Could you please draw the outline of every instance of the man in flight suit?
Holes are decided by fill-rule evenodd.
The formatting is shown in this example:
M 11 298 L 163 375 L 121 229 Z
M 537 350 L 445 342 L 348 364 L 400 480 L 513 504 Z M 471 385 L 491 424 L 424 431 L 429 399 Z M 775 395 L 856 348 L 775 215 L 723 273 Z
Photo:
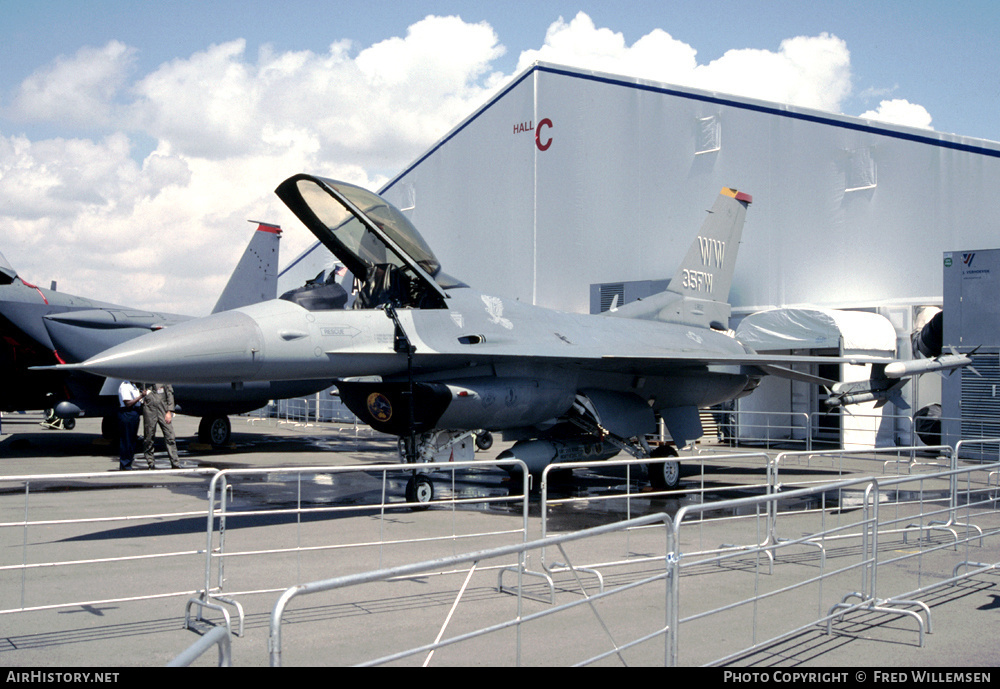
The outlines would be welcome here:
M 172 423 L 175 405 L 172 385 L 156 383 L 154 384 L 143 384 L 143 390 L 147 392 L 142 407 L 144 438 L 144 457 L 149 469 L 154 469 L 154 438 L 157 424 L 161 429 L 172 468 L 180 468 L 174 430 Z

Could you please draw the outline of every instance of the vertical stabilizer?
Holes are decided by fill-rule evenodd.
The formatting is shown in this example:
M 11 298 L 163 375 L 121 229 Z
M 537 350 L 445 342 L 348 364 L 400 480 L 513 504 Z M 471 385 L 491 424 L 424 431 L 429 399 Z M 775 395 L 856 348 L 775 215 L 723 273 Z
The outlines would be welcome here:
M 739 244 L 747 208 L 752 200 L 750 196 L 732 189 L 723 188 L 681 265 L 671 280 L 667 289 L 688 298 L 700 300 L 728 302 L 729 292 L 732 284 Z
M 216 313 L 277 298 L 277 268 L 281 230 L 279 226 L 260 222 L 242 257 L 237 265 L 212 312 Z
M 665 291 L 619 308 L 611 315 L 620 317 L 650 319 L 722 330 L 728 329 L 728 321 L 731 310 L 728 301 L 734 274 L 738 250 L 747 209 L 752 200 L 750 195 L 728 188 L 723 188 L 680 266 Z
M 0 256 L 0 285 L 7 284 L 11 284 L 17 276 L 17 274 L 13 267 L 7 261 L 1 253 Z

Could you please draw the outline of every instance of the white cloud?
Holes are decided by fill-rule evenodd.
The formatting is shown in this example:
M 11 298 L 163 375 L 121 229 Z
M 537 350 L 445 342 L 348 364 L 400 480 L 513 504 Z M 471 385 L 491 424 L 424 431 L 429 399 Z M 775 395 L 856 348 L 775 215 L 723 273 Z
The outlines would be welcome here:
M 351 56 L 349 42 L 334 42 L 325 56 L 309 52 L 275 53 L 270 49 L 262 50 L 254 63 L 246 58 L 244 40 L 216 45 L 187 59 L 166 63 L 135 85 L 137 100 L 133 108 L 134 123 L 155 137 L 169 142 L 177 152 L 218 159 L 234 155 L 271 155 L 291 142 L 322 152 L 327 159 L 385 158 L 383 169 L 397 169 L 481 103 L 496 83 L 479 84 L 491 62 L 504 53 L 495 33 L 487 24 L 466 24 L 456 17 L 429 17 L 411 26 L 406 37 L 385 40 Z
M 911 103 L 904 99 L 882 100 L 877 109 L 864 112 L 859 117 L 894 124 L 920 128 L 931 129 L 931 115 L 923 106 Z
M 0 250 L 26 279 L 45 285 L 58 278 L 61 290 L 102 300 L 201 315 L 210 309 L 251 235 L 248 217 L 285 225 L 281 251 L 285 263 L 313 241 L 272 192 L 276 183 L 301 170 L 343 179 L 375 189 L 479 106 L 509 77 L 492 67 L 505 50 L 490 25 L 467 23 L 456 17 L 428 17 L 412 25 L 406 33 L 360 49 L 347 40 L 334 41 L 325 52 L 279 51 L 267 46 L 248 57 L 244 40 L 222 43 L 162 64 L 149 73 L 134 75 L 136 50 L 116 41 L 59 58 L 26 78 L 3 113 L 10 119 L 67 126 L 92 137 L 37 140 L 0 131 Z M 657 28 L 628 46 L 621 33 L 597 26 L 582 12 L 571 20 L 552 23 L 542 48 L 520 54 L 518 72 L 537 59 L 835 111 L 850 92 L 850 57 L 844 42 L 831 35 L 789 38 L 776 51 L 736 49 L 707 64 L 698 64 L 696 50 Z
M 375 188 L 482 102 L 501 79 L 488 73 L 491 63 L 504 52 L 494 31 L 486 24 L 467 24 L 454 17 L 429 17 L 411 26 L 406 37 L 386 40 L 352 55 L 349 41 L 334 42 L 327 53 L 262 51 L 249 60 L 242 40 L 211 46 L 190 56 L 165 63 L 129 85 L 124 78 L 135 51 L 116 42 L 59 59 L 24 80 L 10 113 L 24 120 L 102 127 L 114 132 L 101 139 L 56 139 L 33 141 L 23 136 L 0 136 L 0 222 L 5 228 L 2 252 L 26 279 L 44 284 L 57 277 L 62 290 L 101 300 L 191 314 L 206 313 L 215 300 L 252 233 L 247 218 L 278 222 L 297 231 L 284 233 L 281 252 L 287 261 L 313 241 L 271 191 L 282 178 L 305 169 Z M 126 131 L 156 141 L 156 149 L 139 162 L 132 158 L 132 141 Z M 73 100 L 74 117 L 52 104 Z
M 728 51 L 722 57 L 706 66 L 699 66 L 696 71 L 696 77 L 703 87 L 734 94 L 833 112 L 840 112 L 842 103 L 851 91 L 850 56 L 844 41 L 827 33 L 816 37 L 795 37 L 781 42 L 778 52 L 745 49 Z
M 568 23 L 561 19 L 550 26 L 542 49 L 522 52 L 517 69 L 525 69 L 534 61 L 545 61 L 755 98 L 836 112 L 851 90 L 850 54 L 843 40 L 825 33 L 815 37 L 794 37 L 782 42 L 777 52 L 755 49 L 733 49 L 708 64 L 698 64 L 694 48 L 657 28 L 628 47 L 622 34 L 596 27 L 590 17 L 581 12 Z
M 524 70 L 537 60 L 581 68 L 681 84 L 688 83 L 697 65 L 696 52 L 692 47 L 671 37 L 667 32 L 657 29 L 638 40 L 632 47 L 626 45 L 623 35 L 606 28 L 597 28 L 589 16 L 580 11 L 568 24 L 561 18 L 549 27 L 541 49 L 522 51 L 516 71 Z
M 116 96 L 125 84 L 135 58 L 136 50 L 116 41 L 111 41 L 102 48 L 84 47 L 71 57 L 59 57 L 49 66 L 37 71 L 26 79 L 14 95 L 9 114 L 13 119 L 50 122 L 77 127 L 105 126 L 112 120 Z

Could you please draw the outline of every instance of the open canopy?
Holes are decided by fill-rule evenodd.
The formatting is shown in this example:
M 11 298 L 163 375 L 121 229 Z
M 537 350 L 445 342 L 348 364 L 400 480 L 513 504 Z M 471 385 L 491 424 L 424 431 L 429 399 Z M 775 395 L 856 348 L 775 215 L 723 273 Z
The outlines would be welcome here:
M 286 179 L 276 190 L 278 196 L 331 252 L 336 255 L 361 283 L 356 307 L 369 308 L 388 303 L 398 306 L 429 307 L 441 306 L 446 293 L 434 278 L 440 274 L 440 264 L 418 231 L 398 209 L 377 195 L 352 184 L 303 174 Z

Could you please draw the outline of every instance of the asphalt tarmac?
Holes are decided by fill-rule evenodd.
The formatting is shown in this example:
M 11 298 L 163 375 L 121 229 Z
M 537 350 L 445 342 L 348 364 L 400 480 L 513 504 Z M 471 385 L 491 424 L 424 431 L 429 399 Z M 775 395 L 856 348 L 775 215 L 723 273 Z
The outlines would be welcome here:
M 234 608 L 223 603 L 185 627 L 186 603 L 219 575 L 215 561 L 206 576 L 207 487 L 213 470 L 248 470 L 229 490 L 224 548 L 213 540 L 217 555 L 224 550 L 224 592 L 236 592 L 245 614 L 242 636 L 231 636 L 231 662 L 236 667 L 266 667 L 273 659 L 269 642 L 271 613 L 282 591 L 297 584 L 430 560 L 456 558 L 467 552 L 520 543 L 524 519 L 520 492 L 504 471 L 488 467 L 456 478 L 435 476 L 437 496 L 479 502 L 414 511 L 402 502 L 407 473 L 360 470 L 299 476 L 298 467 L 377 467 L 394 462 L 395 441 L 348 425 L 286 424 L 233 416 L 233 440 L 222 449 L 195 442 L 196 419 L 177 417 L 182 472 L 172 473 L 159 446 L 156 472 L 117 473 L 116 449 L 100 438 L 98 420 L 81 419 L 73 431 L 43 429 L 37 415 L 3 414 L 0 437 L 0 666 L 60 672 L 128 672 L 169 665 L 224 622 L 221 608 L 237 619 Z M 463 633 L 503 616 L 528 618 L 575 600 L 583 605 L 456 646 L 394 663 L 457 666 L 567 666 L 665 623 L 662 566 L 663 532 L 656 529 L 593 539 L 529 555 L 529 570 L 561 562 L 629 562 L 602 568 L 606 587 L 637 586 L 614 602 L 588 602 L 573 574 L 556 577 L 554 590 L 533 579 L 518 611 L 516 596 L 497 591 L 499 568 L 472 576 L 431 573 L 397 582 L 376 582 L 298 600 L 285 612 L 280 657 L 283 666 L 339 666 L 365 662 L 405 647 L 431 643 L 447 622 L 447 635 Z M 956 668 L 988 671 L 1000 658 L 995 640 L 1000 629 L 1000 579 L 990 570 L 920 594 L 933 620 L 921 647 L 914 618 L 870 609 L 837 621 L 828 635 L 824 626 L 812 626 L 774 643 L 760 643 L 803 609 L 815 619 L 827 611 L 813 587 L 781 593 L 779 584 L 796 568 L 817 568 L 820 555 L 799 551 L 779 559 L 773 572 L 761 576 L 761 558 L 733 559 L 730 565 L 695 566 L 682 576 L 682 615 L 721 601 L 749 580 L 779 589 L 775 602 L 754 604 L 753 621 L 721 615 L 683 623 L 677 663 L 691 666 L 713 661 L 733 649 L 752 648 L 725 661 L 726 669 L 759 673 L 742 678 L 760 682 L 793 680 L 776 672 L 852 668 L 845 680 L 859 684 L 892 679 L 885 672 L 910 673 L 917 668 Z M 578 473 L 555 488 L 552 498 L 574 500 L 547 509 L 546 532 L 558 535 L 660 512 L 671 514 L 701 497 L 644 498 L 640 468 Z M 948 575 L 965 547 L 936 549 L 899 567 L 879 567 L 879 592 L 903 593 Z M 709 462 L 706 499 L 750 495 L 753 488 L 730 488 L 759 479 L 759 468 Z M 663 665 L 667 652 L 662 635 L 594 662 L 598 665 Z M 741 542 L 743 526 L 724 521 L 698 525 L 695 541 L 713 544 Z M 861 574 L 856 569 L 822 582 L 821 600 L 835 599 L 859 586 Z M 987 537 L 970 558 L 979 563 L 1000 562 L 1000 542 Z M 539 497 L 528 495 L 528 541 L 541 535 Z M 793 538 L 813 527 L 808 517 L 788 516 L 782 527 Z M 822 554 L 830 563 L 856 563 L 856 552 L 846 546 Z M 636 494 L 627 506 L 600 497 L 623 486 Z M 197 667 L 215 666 L 220 658 L 213 647 L 191 663 Z M 886 553 L 912 552 L 914 543 L 895 539 Z M 999 528 L 995 514 L 987 514 L 983 529 Z M 483 456 L 495 456 L 504 446 L 498 443 Z M 28 483 L 8 478 L 35 475 Z M 457 590 L 462 602 L 452 610 Z

